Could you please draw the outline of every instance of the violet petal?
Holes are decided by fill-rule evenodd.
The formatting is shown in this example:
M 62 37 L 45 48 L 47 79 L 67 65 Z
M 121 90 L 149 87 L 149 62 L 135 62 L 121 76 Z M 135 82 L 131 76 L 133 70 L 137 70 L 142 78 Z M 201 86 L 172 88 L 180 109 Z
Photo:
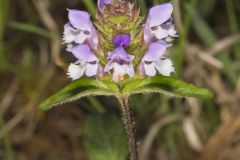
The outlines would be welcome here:
M 172 61 L 169 59 L 165 59 L 163 60 L 159 60 L 156 64 L 155 62 L 155 66 L 159 73 L 163 75 L 164 76 L 170 76 L 171 74 L 171 73 L 175 72 L 175 69 L 174 69 Z
M 96 30 L 93 25 L 92 28 L 92 34 L 90 38 L 89 37 L 88 41 L 89 44 L 92 48 L 97 49 L 99 41 L 98 38 Z
M 156 43 L 151 43 L 148 50 L 143 58 L 143 61 L 151 62 L 154 61 L 158 61 L 165 53 L 168 46 L 169 45 L 158 42 L 154 42 Z
M 134 60 L 134 56 L 128 54 L 122 46 L 119 47 L 114 50 L 115 51 L 109 52 L 108 57 L 109 61 L 107 65 L 105 66 L 104 71 L 107 72 L 111 70 L 112 68 L 114 71 L 112 76 L 113 80 L 117 82 L 124 79 L 124 75 L 127 74 L 131 77 L 135 76 L 134 75 L 134 69 L 132 63 L 133 58 Z
M 151 30 L 150 26 L 147 24 L 145 24 L 144 29 L 144 40 L 147 44 L 151 43 L 152 38 L 153 40 L 154 35 Z
M 144 66 L 145 74 L 149 76 L 155 76 L 157 72 L 156 71 L 154 64 L 154 62 L 153 62 L 149 64 L 144 64 Z
M 119 35 L 114 39 L 114 43 L 117 47 L 122 46 L 126 47 L 129 46 L 130 42 L 131 44 L 131 37 L 129 35 L 125 34 L 121 34 Z
M 113 51 L 108 53 L 108 58 L 111 59 L 121 59 L 127 62 L 131 62 L 134 58 L 134 56 L 127 54 L 127 53 L 123 47 L 119 47 L 117 48 Z
M 173 11 L 173 7 L 171 3 L 164 3 L 166 4 L 161 4 L 157 6 L 151 8 L 149 12 L 149 17 L 148 15 L 149 23 L 150 27 L 158 26 L 165 22 L 169 19 L 170 19 Z
M 125 68 L 126 73 L 131 77 L 134 77 L 134 69 L 132 64 L 128 64 L 130 65 L 126 65 Z
M 75 57 L 79 59 L 80 60 L 84 60 L 82 61 L 89 62 L 98 61 L 97 57 L 96 56 L 91 50 L 89 46 L 85 44 L 81 44 L 83 45 L 78 45 L 72 48 L 71 51 Z
M 114 64 L 113 60 L 110 60 L 106 66 L 105 65 L 104 72 L 107 72 L 111 70 L 112 68 L 113 70 Z
M 68 9 L 69 13 L 68 17 L 69 17 L 70 22 L 73 26 L 74 27 L 83 31 L 91 31 L 92 23 L 90 19 L 90 15 L 87 12 L 78 10 L 70 9 Z
M 76 35 L 74 31 L 75 31 L 74 27 L 73 29 L 72 26 L 68 23 L 64 25 L 64 29 L 63 38 L 64 43 L 70 43 L 74 41 Z
M 86 72 L 85 72 L 88 77 L 91 77 L 96 75 L 98 71 L 99 65 L 97 62 L 93 64 L 89 63 L 87 63 L 86 70 Z
M 145 25 L 144 26 L 144 41 L 148 44 L 150 43 L 154 36 L 156 36 L 157 39 L 162 39 L 167 38 L 169 34 L 168 31 L 168 30 L 162 28 L 161 26 L 163 23 L 168 21 L 171 17 L 173 11 L 173 7 L 171 3 L 164 3 L 166 4 L 161 4 L 150 9 L 148 17 Z
M 68 68 L 68 69 L 67 75 L 71 78 L 73 79 L 71 80 L 76 80 L 82 77 L 86 69 L 86 66 L 79 65 L 72 63 L 71 63 Z

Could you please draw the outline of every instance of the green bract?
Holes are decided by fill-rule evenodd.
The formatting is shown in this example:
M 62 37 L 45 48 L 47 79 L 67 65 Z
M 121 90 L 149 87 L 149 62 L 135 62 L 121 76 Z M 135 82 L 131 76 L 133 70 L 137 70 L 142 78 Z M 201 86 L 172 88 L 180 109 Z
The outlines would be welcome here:
M 113 96 L 117 97 L 122 96 L 129 96 L 134 94 L 149 93 L 161 93 L 172 96 L 179 97 L 193 97 L 207 99 L 212 98 L 213 94 L 209 90 L 197 87 L 191 84 L 186 83 L 182 81 L 172 77 L 166 77 L 160 75 L 143 79 L 139 78 L 131 79 L 120 85 L 115 84 L 111 81 L 103 80 L 102 81 L 93 79 L 80 79 L 69 84 L 64 88 L 60 91 L 51 97 L 45 100 L 39 107 L 42 110 L 47 110 L 54 106 L 73 101 L 75 101 L 83 97 L 90 96 Z
M 54 106 L 65 103 L 78 100 L 79 99 L 83 97 L 90 96 L 95 96 L 99 95 L 110 96 L 115 95 L 118 91 L 119 93 L 119 89 L 116 84 L 112 83 L 113 82 L 100 81 L 92 79 L 86 79 L 82 78 L 82 79 L 75 81 L 69 84 L 64 88 L 60 91 L 51 97 L 50 97 L 43 102 L 39 107 L 39 108 L 43 110 L 47 110 Z

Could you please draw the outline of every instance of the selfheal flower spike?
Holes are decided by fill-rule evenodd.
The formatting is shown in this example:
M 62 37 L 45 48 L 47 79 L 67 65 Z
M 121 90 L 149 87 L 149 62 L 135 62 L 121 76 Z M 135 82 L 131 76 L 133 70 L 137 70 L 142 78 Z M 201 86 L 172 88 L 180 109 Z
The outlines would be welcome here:
M 70 101 L 79 99 L 83 97 L 95 95 L 114 96 L 119 100 L 122 112 L 122 118 L 125 130 L 128 140 L 128 159 L 134 160 L 138 160 L 138 154 L 137 143 L 135 138 L 133 117 L 132 117 L 128 102 L 131 95 L 141 93 L 154 93 L 159 92 L 176 96 L 212 97 L 213 95 L 206 90 L 202 90 L 193 86 L 171 78 L 164 78 L 163 76 L 170 76 L 175 70 L 172 62 L 167 56 L 167 48 L 172 44 L 169 44 L 177 34 L 172 17 L 173 7 L 171 3 L 167 3 L 156 6 L 150 9 L 146 23 L 142 26 L 144 18 L 139 15 L 140 11 L 137 7 L 128 0 L 98 0 L 98 10 L 95 23 L 91 23 L 90 16 L 87 12 L 75 10 L 69 10 L 69 21 L 64 27 L 64 43 L 68 46 L 67 50 L 73 54 L 78 60 L 74 63 L 70 63 L 67 75 L 75 81 L 83 76 L 98 78 L 98 80 L 83 79 L 71 84 L 55 95 L 44 102 L 40 107 L 46 110 L 46 106 L 50 107 Z M 127 153 L 121 155 L 120 159 L 127 159 Z M 145 78 L 156 76 L 159 72 L 162 76 L 158 76 L 154 78 Z M 115 84 L 109 80 L 109 76 Z
M 79 61 L 70 64 L 68 74 L 73 80 L 79 79 L 84 75 L 91 78 L 92 76 L 104 78 L 109 74 L 116 83 L 118 83 L 127 78 L 131 78 L 136 75 L 149 76 L 154 76 L 159 73 L 165 76 L 169 76 L 175 71 L 171 60 L 167 58 L 166 51 L 174 37 L 177 37 L 177 33 L 173 21 L 172 15 L 173 11 L 173 7 L 171 3 L 160 4 L 150 9 L 146 22 L 143 26 L 141 25 L 144 18 L 140 16 L 138 7 L 126 0 L 98 0 L 98 10 L 96 17 L 96 21 L 92 24 L 89 13 L 82 11 L 72 9 L 68 10 L 69 14 L 69 22 L 64 25 L 64 35 L 63 39 L 67 46 L 67 51 L 71 52 Z

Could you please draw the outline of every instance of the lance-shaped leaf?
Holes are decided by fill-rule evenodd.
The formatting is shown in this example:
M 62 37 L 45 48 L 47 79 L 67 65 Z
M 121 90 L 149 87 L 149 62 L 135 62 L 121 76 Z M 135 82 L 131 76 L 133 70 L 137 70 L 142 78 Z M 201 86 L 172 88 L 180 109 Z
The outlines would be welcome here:
M 162 93 L 173 96 L 180 97 L 192 97 L 208 99 L 213 97 L 213 94 L 207 89 L 200 88 L 182 81 L 176 79 L 172 77 L 167 77 L 160 75 L 156 76 L 147 78 L 142 80 L 142 79 L 135 80 L 125 85 L 122 91 L 125 94 L 129 94 L 129 95 L 141 93 L 152 93 L 157 92 Z
M 60 91 L 54 95 L 45 100 L 39 107 L 42 110 L 47 110 L 54 106 L 73 101 L 77 100 L 83 97 L 90 96 L 99 96 L 97 95 L 111 96 L 116 94 L 119 93 L 119 89 L 117 85 L 111 82 L 105 81 L 101 81 L 93 79 L 81 79 L 71 83 L 64 88 Z
M 83 140 L 86 151 L 87 151 L 89 160 L 125 160 L 127 156 L 128 152 L 127 139 L 124 133 L 124 131 L 123 126 L 119 117 L 115 115 L 89 115 L 84 124 L 83 133 Z

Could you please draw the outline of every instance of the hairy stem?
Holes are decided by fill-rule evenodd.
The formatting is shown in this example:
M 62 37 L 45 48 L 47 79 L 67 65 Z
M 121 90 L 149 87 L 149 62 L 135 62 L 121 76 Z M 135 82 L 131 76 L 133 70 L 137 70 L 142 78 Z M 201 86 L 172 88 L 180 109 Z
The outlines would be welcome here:
M 128 142 L 129 160 L 138 160 L 137 143 L 136 144 L 135 129 L 135 125 L 134 118 L 130 109 L 128 101 L 128 96 L 122 96 L 118 98 L 121 105 L 122 116 L 122 120 L 124 125 L 126 136 L 127 134 Z

